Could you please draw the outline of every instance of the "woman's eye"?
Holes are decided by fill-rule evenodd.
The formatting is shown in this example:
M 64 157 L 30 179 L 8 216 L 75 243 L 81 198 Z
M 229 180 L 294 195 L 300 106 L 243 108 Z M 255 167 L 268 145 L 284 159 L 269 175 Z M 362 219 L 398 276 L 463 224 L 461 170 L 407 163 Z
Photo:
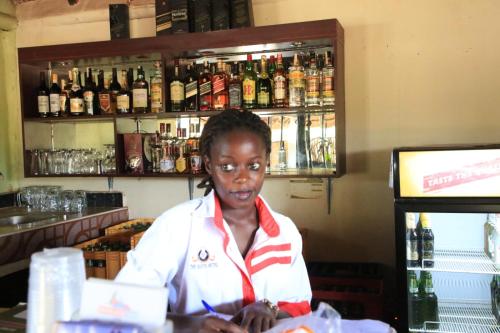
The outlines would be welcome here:
M 255 163 L 251 163 L 249 166 L 249 169 L 252 170 L 254 170 L 255 171 L 260 169 L 261 164 L 257 162 L 253 162 Z
M 222 171 L 228 172 L 234 170 L 234 166 L 231 164 L 222 164 L 221 167 Z

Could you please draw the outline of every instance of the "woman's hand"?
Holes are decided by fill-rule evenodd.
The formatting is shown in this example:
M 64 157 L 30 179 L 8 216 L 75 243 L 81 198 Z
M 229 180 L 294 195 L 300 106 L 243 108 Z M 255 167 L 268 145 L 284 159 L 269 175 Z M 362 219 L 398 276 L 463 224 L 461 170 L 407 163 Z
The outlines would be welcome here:
M 259 301 L 248 305 L 241 309 L 231 320 L 232 321 L 239 324 L 244 329 L 249 331 L 253 333 L 260 333 L 265 331 L 273 327 L 276 323 L 277 311 L 273 311 L 266 303 Z
M 201 333 L 222 333 L 220 332 L 229 333 L 249 333 L 245 329 L 232 322 L 213 316 L 208 316 L 203 319 L 200 328 L 198 332 Z

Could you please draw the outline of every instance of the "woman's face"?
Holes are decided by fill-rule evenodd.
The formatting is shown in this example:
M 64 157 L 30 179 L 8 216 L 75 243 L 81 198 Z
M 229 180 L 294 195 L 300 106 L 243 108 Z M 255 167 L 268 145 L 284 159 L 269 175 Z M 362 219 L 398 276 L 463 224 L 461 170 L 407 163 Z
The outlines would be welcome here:
M 212 144 L 209 154 L 211 156 L 204 156 L 204 160 L 207 171 L 212 177 L 216 191 L 221 201 L 222 206 L 226 208 L 248 208 L 254 205 L 255 199 L 262 188 L 267 161 L 267 155 L 264 140 L 254 133 L 246 130 L 234 130 L 217 138 Z

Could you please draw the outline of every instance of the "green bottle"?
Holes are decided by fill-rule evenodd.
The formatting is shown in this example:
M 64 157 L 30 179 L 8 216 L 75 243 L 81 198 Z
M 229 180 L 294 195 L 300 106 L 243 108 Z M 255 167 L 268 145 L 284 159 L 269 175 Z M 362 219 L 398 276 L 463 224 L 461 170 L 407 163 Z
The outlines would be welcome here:
M 434 236 L 431 227 L 431 223 L 429 218 L 426 213 L 421 213 L 419 220 L 422 228 L 421 233 L 419 240 L 419 246 L 420 262 L 422 262 L 422 267 L 434 267 Z
M 421 275 L 419 290 L 422 300 L 422 312 L 424 320 L 424 329 L 439 329 L 438 299 L 434 291 L 431 272 L 423 271 Z
M 408 283 L 409 287 L 408 292 L 408 322 L 410 328 L 415 329 L 422 328 L 424 319 L 423 318 L 422 308 L 423 304 L 423 300 L 419 292 L 417 277 L 415 271 L 408 271 Z
M 251 54 L 247 54 L 247 60 L 242 82 L 243 98 L 243 108 L 248 109 L 255 108 L 257 105 L 257 96 L 256 92 L 257 84 L 257 73 L 253 69 L 253 65 L 252 58 Z

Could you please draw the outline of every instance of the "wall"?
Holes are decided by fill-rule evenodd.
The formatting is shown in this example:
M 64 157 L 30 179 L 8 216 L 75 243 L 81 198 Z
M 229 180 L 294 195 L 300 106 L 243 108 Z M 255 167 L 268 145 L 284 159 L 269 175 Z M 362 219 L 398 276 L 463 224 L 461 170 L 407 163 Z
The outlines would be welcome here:
M 431 144 L 497 142 L 500 135 L 498 130 L 500 95 L 497 90 L 500 85 L 500 45 L 496 42 L 500 24 L 500 7 L 495 0 L 470 1 L 466 0 L 423 0 L 418 2 L 402 0 L 319 0 L 309 1 L 307 7 L 302 0 L 253 0 L 256 26 L 331 18 L 338 18 L 345 30 L 347 146 L 348 175 L 334 181 L 333 213 L 328 216 L 326 195 L 317 200 L 297 201 L 289 198 L 289 182 L 280 180 L 267 180 L 263 192 L 274 208 L 292 217 L 298 225 L 310 228 L 310 256 L 315 260 L 376 261 L 394 265 L 393 192 L 388 186 L 390 153 L 393 147 Z M 37 45 L 109 39 L 106 1 L 81 1 L 80 7 L 70 8 L 61 0 L 40 0 L 18 6 L 17 15 L 20 21 L 17 37 L 18 47 Z M 132 216 L 155 216 L 166 208 L 187 198 L 187 181 L 134 179 L 114 179 L 114 188 L 126 193 Z M 132 37 L 152 35 L 152 7 L 134 0 L 131 12 Z M 85 179 L 83 184 L 76 179 L 57 180 L 43 180 L 62 184 L 68 188 L 80 187 L 106 190 L 107 179 Z M 43 182 L 38 180 L 26 179 L 23 184 Z M 10 109 L 9 113 L 17 113 L 18 109 Z
M 16 167 L 20 164 L 20 155 L 16 154 L 18 145 L 21 139 L 21 134 L 19 130 L 20 118 L 20 114 L 16 112 L 18 103 L 19 95 L 17 72 L 17 59 L 15 45 L 16 41 L 15 20 L 15 8 L 10 1 L 0 1 L 0 78 L 2 78 L 2 83 L 0 86 L 0 123 L 2 127 L 0 131 L 0 174 L 0 192 L 10 191 L 17 188 L 20 175 Z

